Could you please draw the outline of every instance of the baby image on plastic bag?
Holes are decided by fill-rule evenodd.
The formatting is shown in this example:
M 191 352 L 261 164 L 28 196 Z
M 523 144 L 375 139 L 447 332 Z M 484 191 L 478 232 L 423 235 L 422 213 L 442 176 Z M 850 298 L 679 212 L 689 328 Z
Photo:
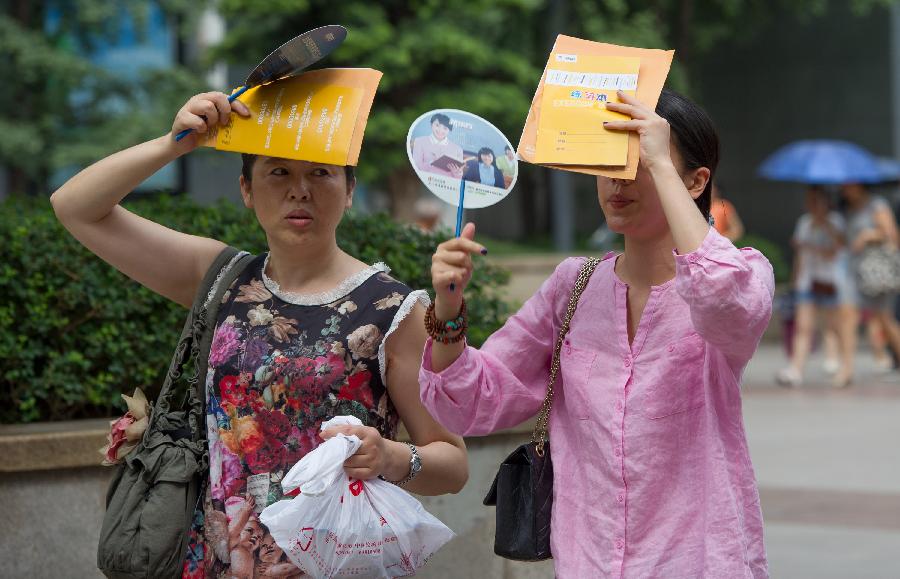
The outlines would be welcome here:
M 318 578 L 345 577 L 388 578 L 414 575 L 440 547 L 453 538 L 454 533 L 438 519 L 426 511 L 418 500 L 397 486 L 377 478 L 365 481 L 350 478 L 344 473 L 343 462 L 358 450 L 361 443 L 358 437 L 337 434 L 303 457 L 285 476 L 281 483 L 285 496 L 297 494 L 292 498 L 279 501 L 265 508 L 260 515 L 260 520 L 266 525 L 275 541 L 293 563 L 310 576 Z M 361 425 L 360 420 L 350 416 L 340 416 L 322 424 L 322 430 L 339 425 Z

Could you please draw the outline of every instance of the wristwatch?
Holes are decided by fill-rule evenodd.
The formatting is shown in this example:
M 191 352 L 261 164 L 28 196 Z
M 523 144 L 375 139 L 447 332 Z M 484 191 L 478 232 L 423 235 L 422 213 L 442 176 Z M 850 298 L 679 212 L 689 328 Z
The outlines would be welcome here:
M 406 443 L 409 447 L 411 452 L 410 463 L 410 472 L 408 476 L 399 481 L 387 481 L 402 487 L 415 478 L 418 475 L 422 468 L 422 462 L 416 446 L 410 443 Z

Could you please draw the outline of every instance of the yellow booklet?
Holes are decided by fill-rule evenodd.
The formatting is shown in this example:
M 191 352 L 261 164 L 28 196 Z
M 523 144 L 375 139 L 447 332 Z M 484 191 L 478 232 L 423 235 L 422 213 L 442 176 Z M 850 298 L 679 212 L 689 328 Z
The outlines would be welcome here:
M 553 54 L 573 54 L 591 56 L 626 57 L 636 58 L 640 59 L 639 82 L 636 94 L 637 98 L 650 108 L 655 108 L 672 61 L 674 51 L 636 48 L 595 42 L 559 34 L 553 48 Z M 593 175 L 601 175 L 613 178 L 634 179 L 639 161 L 639 136 L 632 132 L 628 135 L 628 150 L 627 163 L 623 166 L 600 165 L 595 161 L 583 164 L 543 163 L 537 160 L 537 142 L 539 122 L 542 116 L 544 83 L 548 69 L 554 68 L 549 60 L 537 88 L 523 128 L 517 151 L 519 158 L 526 162 L 542 164 L 549 167 Z
M 630 117 L 606 109 L 606 102 L 617 102 L 616 91 L 621 90 L 630 95 L 636 94 L 641 58 L 633 57 L 607 56 L 552 52 L 546 72 L 537 135 L 535 160 L 539 163 L 618 166 L 625 166 L 628 158 L 628 133 L 621 131 L 608 131 L 603 126 L 603 121 L 626 120 Z
M 233 113 L 229 123 L 208 137 L 206 144 L 222 150 L 340 165 L 357 165 L 365 128 L 376 90 L 383 73 L 372 69 L 320 69 L 251 89 L 238 98 L 250 109 L 251 116 L 246 118 Z

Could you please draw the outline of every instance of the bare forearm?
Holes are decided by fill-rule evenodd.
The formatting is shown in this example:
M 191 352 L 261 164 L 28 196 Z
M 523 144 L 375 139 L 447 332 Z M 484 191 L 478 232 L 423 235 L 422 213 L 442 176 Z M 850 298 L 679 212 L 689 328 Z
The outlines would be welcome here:
M 417 446 L 417 450 L 422 462 L 422 469 L 416 477 L 402 488 L 420 495 L 430 496 L 460 492 L 468 478 L 468 468 L 465 450 L 449 442 L 436 441 L 422 446 Z M 410 449 L 405 443 L 391 442 L 390 449 L 391 456 L 388 469 L 382 476 L 391 481 L 403 480 L 410 472 Z
M 166 135 L 111 155 L 89 166 L 67 182 L 51 196 L 51 202 L 59 219 L 65 223 L 94 223 L 106 217 L 118 203 L 141 183 L 179 156 L 178 150 L 172 145 L 170 136 Z
M 437 373 L 441 372 L 450 366 L 461 356 L 465 349 L 466 345 L 465 340 L 451 344 L 444 344 L 440 342 L 434 341 L 431 352 L 431 362 L 432 370 Z
M 654 180 L 663 210 L 666 216 L 677 250 L 681 254 L 691 253 L 700 247 L 708 232 L 709 226 L 685 187 L 681 177 L 672 163 L 661 163 L 652 165 L 650 172 Z

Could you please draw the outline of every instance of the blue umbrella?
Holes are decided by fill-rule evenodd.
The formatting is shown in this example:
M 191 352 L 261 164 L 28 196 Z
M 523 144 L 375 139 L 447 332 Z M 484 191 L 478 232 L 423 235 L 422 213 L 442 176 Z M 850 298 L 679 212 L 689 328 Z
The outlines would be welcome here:
M 885 180 L 876 157 L 864 149 L 852 143 L 844 141 L 823 139 L 798 141 L 782 147 L 768 157 L 761 165 L 758 171 L 761 176 L 773 180 L 825 185 L 853 183 L 877 183 Z
M 882 175 L 882 181 L 889 182 L 900 181 L 900 161 L 892 158 L 884 157 L 878 157 L 877 162 Z

